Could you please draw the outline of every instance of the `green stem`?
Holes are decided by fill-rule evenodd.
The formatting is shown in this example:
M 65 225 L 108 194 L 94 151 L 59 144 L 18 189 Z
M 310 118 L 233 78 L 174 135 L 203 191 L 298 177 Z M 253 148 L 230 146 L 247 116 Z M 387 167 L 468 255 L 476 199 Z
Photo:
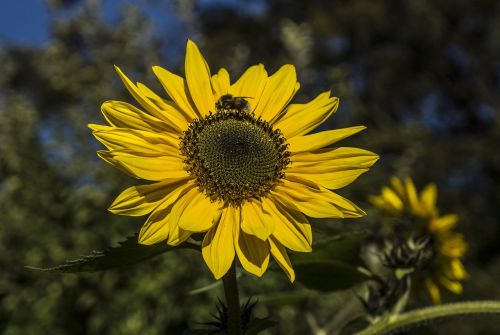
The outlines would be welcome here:
M 227 273 L 222 277 L 228 312 L 228 334 L 233 335 L 242 335 L 241 319 L 241 315 L 239 297 L 236 274 L 235 267 L 234 261 Z
M 446 304 L 419 309 L 411 311 L 398 315 L 389 317 L 369 326 L 355 335 L 376 335 L 389 333 L 401 328 L 406 328 L 417 325 L 423 322 L 441 318 L 463 315 L 482 314 L 500 314 L 500 301 L 478 301 L 474 302 L 466 302 Z

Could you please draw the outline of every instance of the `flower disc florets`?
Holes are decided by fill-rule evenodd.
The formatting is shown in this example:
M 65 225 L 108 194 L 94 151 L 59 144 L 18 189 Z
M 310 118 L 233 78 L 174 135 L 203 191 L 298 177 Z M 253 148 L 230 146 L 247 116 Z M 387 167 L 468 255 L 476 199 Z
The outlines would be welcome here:
M 198 186 L 212 201 L 219 200 L 234 206 L 241 205 L 245 200 L 254 199 L 259 199 L 267 194 L 284 176 L 284 171 L 290 162 L 287 141 L 279 130 L 274 128 L 267 122 L 242 109 L 235 109 L 219 108 L 215 114 L 211 113 L 203 118 L 193 120 L 181 138 L 180 149 L 185 158 L 186 170 L 196 178 Z

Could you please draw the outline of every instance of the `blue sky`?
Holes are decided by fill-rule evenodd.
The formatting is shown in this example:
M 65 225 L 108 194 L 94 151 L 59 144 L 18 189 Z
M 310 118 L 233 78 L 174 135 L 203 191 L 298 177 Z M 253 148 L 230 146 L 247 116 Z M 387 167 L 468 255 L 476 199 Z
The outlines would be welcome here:
M 45 4 L 45 0 L 2 0 L 2 9 L 0 12 L 0 44 L 10 44 L 36 46 L 42 46 L 49 37 L 49 29 L 50 13 Z M 161 31 L 170 28 L 169 25 L 173 24 L 173 17 L 168 16 L 168 8 L 173 5 L 171 1 L 159 1 L 155 4 L 144 1 L 120 0 L 101 0 L 103 5 L 104 13 L 111 20 L 119 11 L 119 7 L 124 4 L 132 4 L 137 5 L 143 9 L 152 19 L 155 24 L 157 30 Z M 261 13 L 265 8 L 263 0 L 249 2 L 246 10 L 256 14 Z M 199 0 L 199 6 L 207 6 L 214 4 L 236 5 L 238 0 Z
M 2 10 L 0 13 L 0 43 L 11 43 L 27 45 L 41 45 L 48 37 L 48 26 L 49 14 L 45 5 L 44 0 L 2 0 Z
M 50 38 L 49 31 L 50 13 L 45 4 L 45 0 L 2 0 L 2 9 L 0 12 L 0 44 L 6 43 L 10 44 L 36 46 L 41 46 Z M 140 6 L 153 20 L 159 29 L 165 29 L 165 26 L 172 22 L 168 17 L 165 17 L 165 2 L 163 8 L 160 8 L 160 1 L 158 5 L 147 4 L 143 1 L 119 0 L 101 0 L 103 5 L 104 13 L 107 18 L 113 19 L 119 11 L 119 7 L 125 4 L 134 4 Z

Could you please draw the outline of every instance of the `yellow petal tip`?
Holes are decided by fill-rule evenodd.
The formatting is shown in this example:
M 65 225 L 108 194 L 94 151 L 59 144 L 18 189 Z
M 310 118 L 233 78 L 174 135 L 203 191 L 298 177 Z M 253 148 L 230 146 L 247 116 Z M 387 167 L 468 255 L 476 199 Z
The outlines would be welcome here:
M 115 69 L 116 72 L 121 76 L 125 75 L 124 74 L 122 70 L 117 65 L 113 65 Z

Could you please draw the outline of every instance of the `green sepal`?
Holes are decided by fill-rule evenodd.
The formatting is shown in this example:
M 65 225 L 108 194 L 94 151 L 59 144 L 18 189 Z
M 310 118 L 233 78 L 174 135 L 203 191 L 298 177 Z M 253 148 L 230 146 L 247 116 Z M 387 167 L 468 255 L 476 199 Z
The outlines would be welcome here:
M 164 242 L 151 245 L 143 245 L 138 243 L 138 238 L 137 234 L 129 237 L 124 241 L 119 242 L 117 247 L 110 247 L 103 251 L 94 251 L 90 254 L 78 259 L 66 261 L 65 263 L 52 267 L 42 268 L 44 267 L 26 266 L 27 269 L 52 273 L 76 273 L 101 271 L 124 266 L 135 264 L 140 262 L 170 251 L 181 248 L 185 248 L 200 250 L 194 243 L 185 242 L 178 246 L 173 247 Z
M 415 271 L 414 269 L 397 268 L 396 270 L 395 268 L 394 274 L 396 278 L 396 279 L 401 280 L 405 277 L 409 275 Z

